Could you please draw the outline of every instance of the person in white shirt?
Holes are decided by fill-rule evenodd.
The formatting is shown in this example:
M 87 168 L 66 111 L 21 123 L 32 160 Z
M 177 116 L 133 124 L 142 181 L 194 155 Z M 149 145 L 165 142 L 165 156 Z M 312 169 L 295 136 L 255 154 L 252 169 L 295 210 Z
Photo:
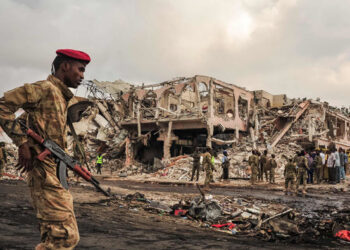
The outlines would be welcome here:
M 328 157 L 327 164 L 329 175 L 329 182 L 333 184 L 335 184 L 335 161 L 336 161 L 335 157 L 335 153 L 333 152 L 331 152 Z
M 335 156 L 335 181 L 336 183 L 340 183 L 340 171 L 341 163 L 339 151 L 336 151 L 334 152 Z

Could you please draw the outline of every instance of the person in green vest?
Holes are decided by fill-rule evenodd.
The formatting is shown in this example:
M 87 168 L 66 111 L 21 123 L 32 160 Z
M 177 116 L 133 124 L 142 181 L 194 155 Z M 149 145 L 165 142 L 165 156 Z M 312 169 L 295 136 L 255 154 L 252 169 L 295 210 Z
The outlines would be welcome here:
M 102 174 L 101 170 L 103 161 L 103 155 L 100 153 L 98 153 L 96 162 L 97 174 Z

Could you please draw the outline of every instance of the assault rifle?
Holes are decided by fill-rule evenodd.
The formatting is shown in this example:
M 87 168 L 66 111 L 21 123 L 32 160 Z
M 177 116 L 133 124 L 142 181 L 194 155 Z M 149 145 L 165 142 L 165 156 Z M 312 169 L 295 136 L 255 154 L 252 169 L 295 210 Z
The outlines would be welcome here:
M 57 168 L 57 176 L 61 183 L 64 188 L 68 190 L 67 175 L 67 168 L 73 171 L 88 182 L 92 183 L 98 191 L 102 192 L 104 195 L 109 197 L 110 195 L 108 192 L 101 188 L 99 182 L 94 178 L 90 172 L 83 167 L 81 165 L 78 161 L 74 159 L 65 152 L 61 147 L 51 140 L 49 139 L 44 140 L 42 137 L 29 128 L 21 120 L 17 120 L 24 129 L 25 127 L 25 133 L 29 136 L 35 141 L 39 143 L 44 149 L 44 151 L 40 153 L 37 157 L 38 160 L 42 161 L 49 156 L 53 156 L 57 163 L 58 163 Z

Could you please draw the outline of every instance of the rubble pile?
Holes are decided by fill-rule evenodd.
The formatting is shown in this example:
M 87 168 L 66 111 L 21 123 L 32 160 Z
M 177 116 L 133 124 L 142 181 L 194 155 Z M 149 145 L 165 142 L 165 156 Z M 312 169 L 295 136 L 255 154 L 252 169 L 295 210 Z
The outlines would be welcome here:
M 220 198 L 215 201 L 211 195 L 203 201 L 202 197 L 198 197 L 193 200 L 185 202 L 181 201 L 172 207 L 175 211 L 180 209 L 187 212 L 182 214 L 189 218 L 203 222 L 202 226 L 225 225 L 231 225 L 231 228 L 224 228 L 220 230 L 229 230 L 229 233 L 237 235 L 244 235 L 258 237 L 264 240 L 270 241 L 281 240 L 287 240 L 295 242 L 316 242 L 320 240 L 332 238 L 339 230 L 349 230 L 350 214 L 349 208 L 338 210 L 325 208 L 317 211 L 308 211 L 301 209 L 291 208 L 285 205 L 241 198 Z
M 142 209 L 148 212 L 163 215 L 172 216 L 188 220 L 200 226 L 237 236 L 242 236 L 259 238 L 266 241 L 287 241 L 295 243 L 312 243 L 329 242 L 340 230 L 347 231 L 350 229 L 350 207 L 345 207 L 338 209 L 327 207 L 320 209 L 314 209 L 299 207 L 292 207 L 278 203 L 273 203 L 266 201 L 247 198 L 215 197 L 215 199 L 212 195 L 206 196 L 203 192 L 201 196 L 183 198 L 176 203 L 172 205 L 146 198 L 144 194 L 138 193 L 128 195 L 123 198 L 127 202 L 126 206 L 133 211 L 138 211 Z M 345 240 L 340 242 L 347 244 Z
M 17 163 L 18 155 L 17 148 L 14 144 L 8 143 L 7 142 L 5 148 L 7 155 L 7 162 L 5 165 L 3 179 L 22 179 L 18 173 L 17 169 L 15 167 Z

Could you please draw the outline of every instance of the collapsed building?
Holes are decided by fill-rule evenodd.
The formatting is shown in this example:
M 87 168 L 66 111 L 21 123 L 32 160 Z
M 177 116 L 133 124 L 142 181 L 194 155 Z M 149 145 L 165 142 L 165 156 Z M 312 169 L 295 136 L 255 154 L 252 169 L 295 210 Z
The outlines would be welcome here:
M 348 109 L 331 107 L 328 103 L 317 100 L 301 99 L 290 99 L 285 94 L 279 95 L 273 95 L 263 90 L 249 91 L 244 88 L 218 80 L 212 77 L 196 75 L 188 78 L 178 78 L 156 84 L 134 86 L 120 80 L 113 82 L 86 81 L 84 84 L 87 98 L 78 98 L 77 103 L 70 108 L 71 119 L 76 132 L 81 139 L 90 162 L 95 158 L 97 152 L 105 152 L 110 167 L 116 169 L 126 166 L 153 165 L 162 158 L 162 166 L 169 164 L 171 158 L 192 153 L 195 147 L 211 147 L 230 150 L 232 156 L 231 164 L 237 167 L 247 167 L 246 159 L 252 149 L 265 150 L 290 157 L 299 149 L 327 148 L 329 142 L 334 142 L 336 146 L 346 149 L 350 149 L 350 114 Z M 277 159 L 283 163 L 286 159 L 281 157 Z M 68 139 L 73 140 L 72 135 Z
M 95 81 L 91 83 L 89 92 L 93 93 L 101 114 L 107 121 L 103 127 L 109 123 L 111 127 L 118 127 L 117 131 L 122 131 L 127 153 L 128 163 L 134 159 L 149 162 L 153 162 L 154 157 L 168 159 L 179 155 L 192 153 L 195 146 L 203 147 L 207 146 L 211 147 L 235 145 L 242 137 L 249 137 L 254 149 L 259 145 L 263 145 L 269 149 L 273 149 L 278 143 L 295 142 L 306 147 L 326 147 L 331 140 L 339 147 L 350 148 L 350 117 L 346 110 L 330 107 L 327 103 L 313 100 L 290 99 L 285 95 L 273 95 L 263 90 L 249 91 L 238 86 L 221 81 L 211 77 L 197 75 L 189 78 L 179 78 L 157 84 L 145 85 L 135 87 L 122 83 L 124 90 L 117 93 L 116 89 L 109 87 L 117 84 Z M 95 96 L 99 92 L 99 97 Z

